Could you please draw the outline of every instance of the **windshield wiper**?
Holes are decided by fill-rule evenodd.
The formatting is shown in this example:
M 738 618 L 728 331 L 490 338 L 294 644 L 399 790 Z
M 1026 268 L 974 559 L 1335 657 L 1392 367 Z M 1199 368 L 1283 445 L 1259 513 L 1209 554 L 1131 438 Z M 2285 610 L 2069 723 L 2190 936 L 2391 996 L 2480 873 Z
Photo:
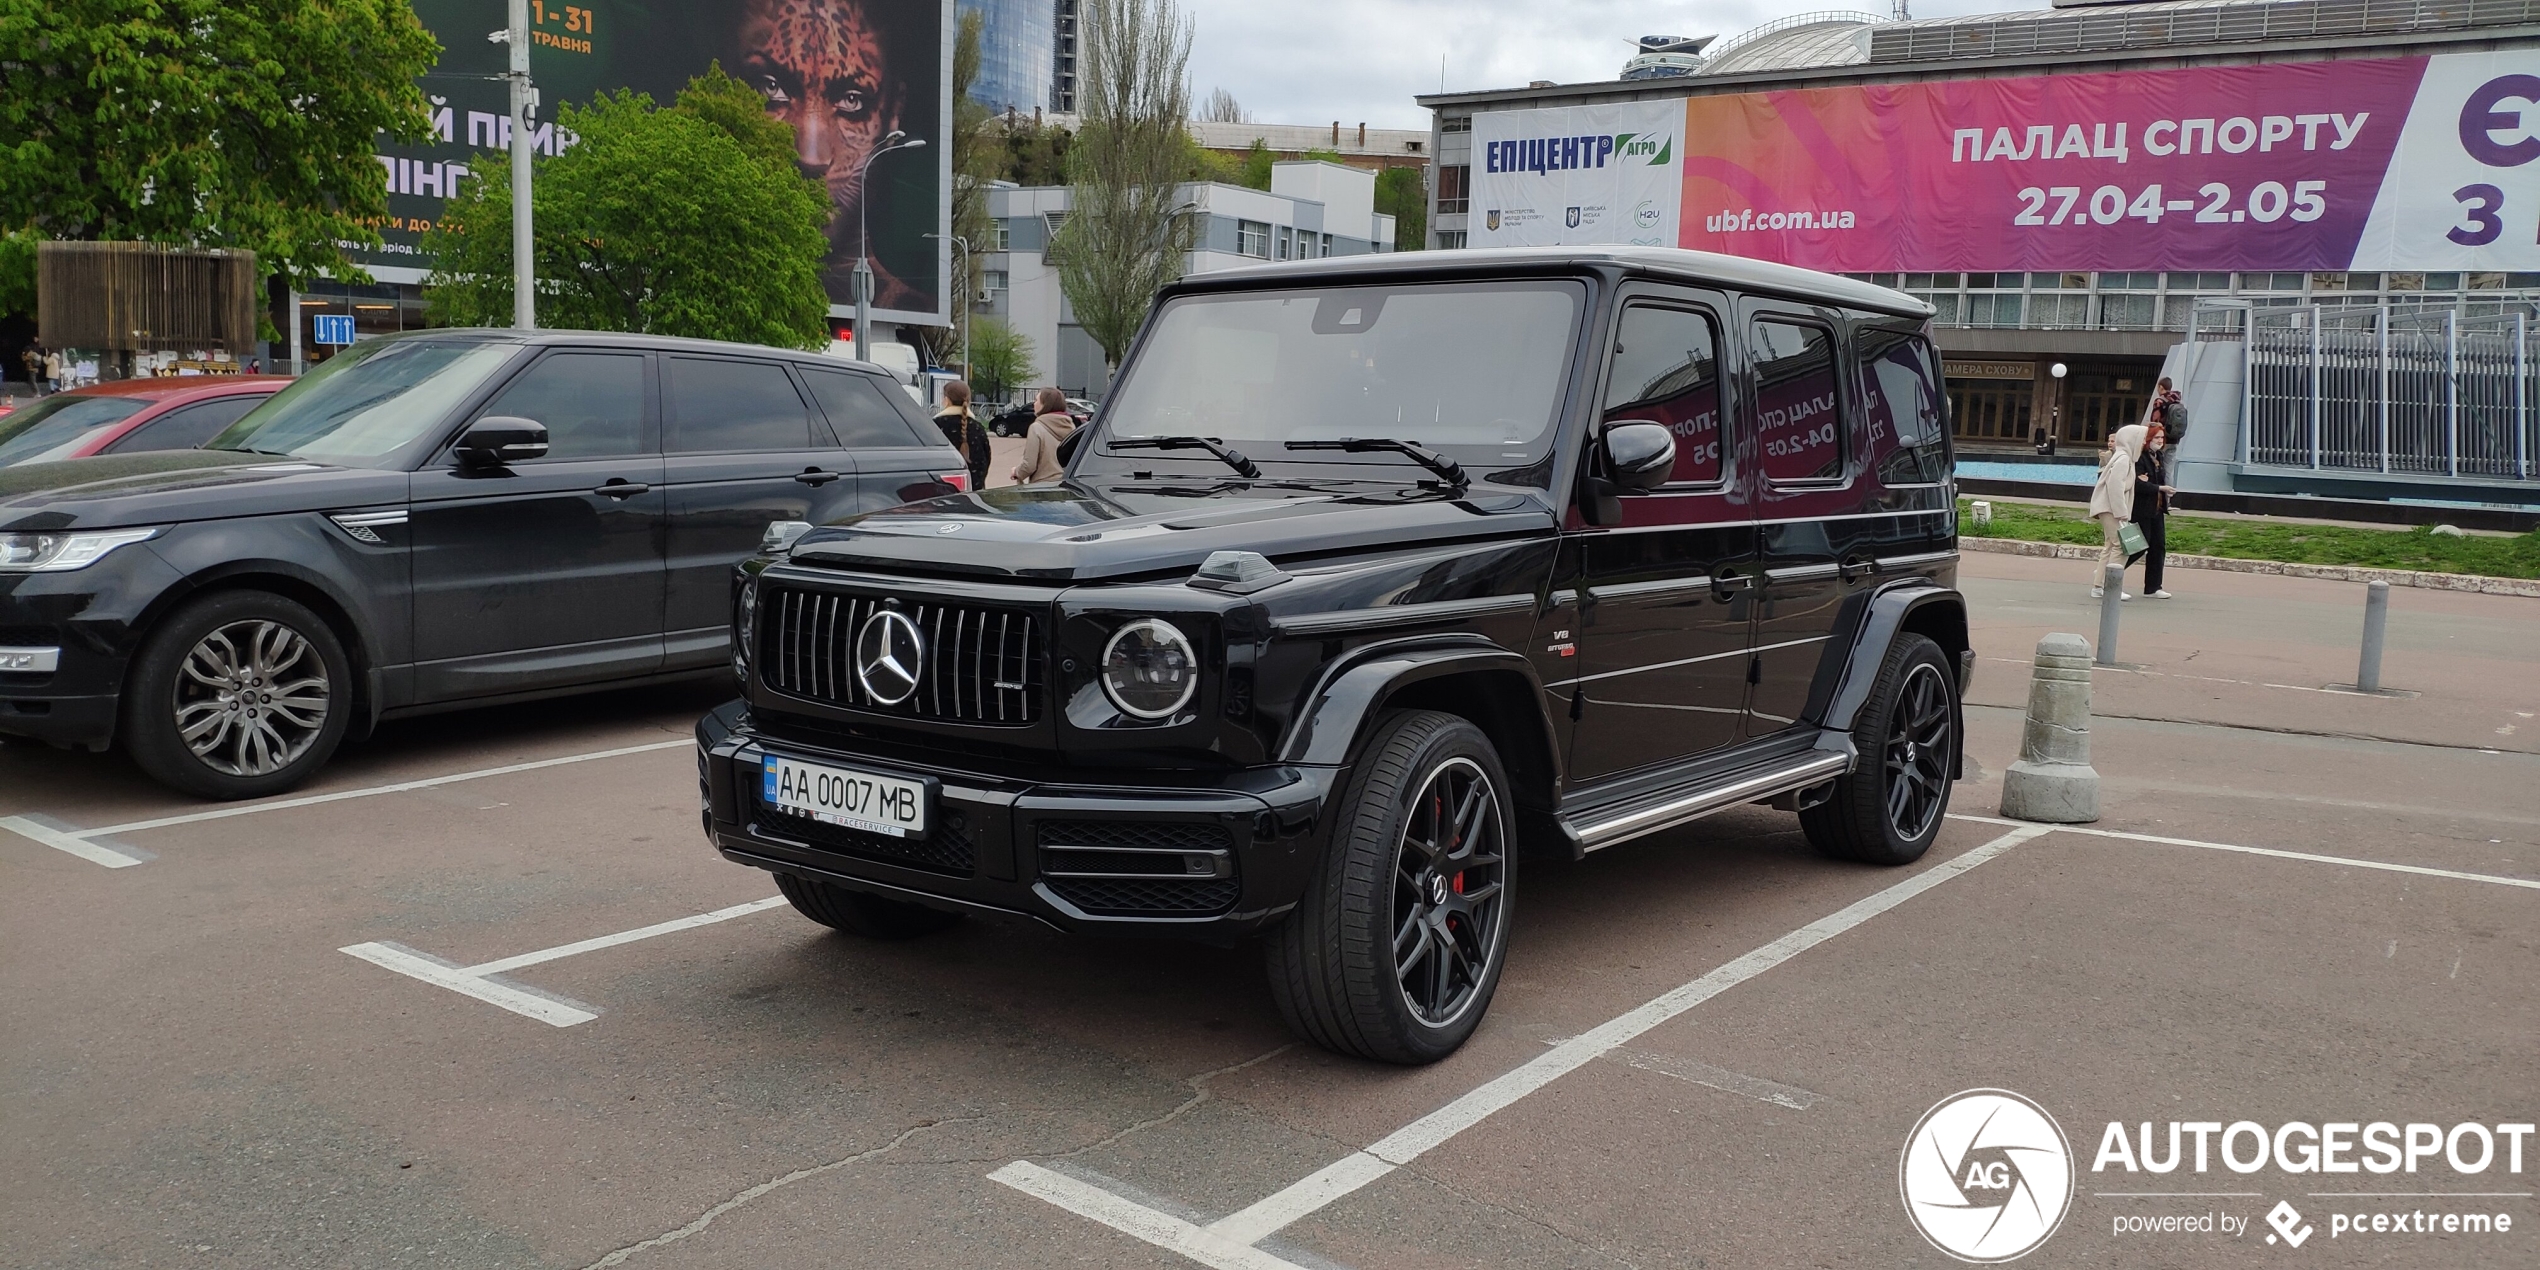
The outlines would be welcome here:
M 1343 438 L 1329 441 L 1289 441 L 1284 444 L 1288 450 L 1324 450 L 1357 453 L 1382 451 L 1402 454 L 1427 467 L 1442 480 L 1458 489 L 1469 486 L 1469 478 L 1458 462 L 1415 443 L 1394 438 Z
M 1225 463 L 1243 477 L 1250 480 L 1260 480 L 1263 474 L 1254 462 L 1239 452 L 1225 447 L 1215 439 L 1193 436 L 1171 436 L 1167 437 L 1112 438 L 1107 443 L 1112 450 L 1153 449 L 1162 450 L 1203 449 Z

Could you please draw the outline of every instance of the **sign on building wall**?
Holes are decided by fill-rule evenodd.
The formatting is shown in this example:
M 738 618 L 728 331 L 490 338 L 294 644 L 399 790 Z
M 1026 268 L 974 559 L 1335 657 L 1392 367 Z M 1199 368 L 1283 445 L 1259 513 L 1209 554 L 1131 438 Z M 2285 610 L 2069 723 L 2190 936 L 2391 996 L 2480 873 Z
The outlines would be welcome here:
M 1477 114 L 1471 243 L 1648 241 L 1641 219 L 1676 226 L 1669 243 L 1828 270 L 2540 270 L 2540 53 L 2525 51 L 1842 87 L 1709 96 L 1656 105 Z M 1618 220 L 1568 210 L 1623 173 L 1571 168 L 1569 142 L 1559 141 L 1561 165 L 1535 169 L 1542 137 L 1597 131 L 1572 117 L 1593 109 L 1643 113 L 1631 127 L 1643 135 L 1673 132 L 1680 178 Z M 1483 226 L 1523 213 L 1522 238 Z
M 885 320 L 944 324 L 948 247 L 925 234 L 948 234 L 950 71 L 954 17 L 952 0 L 586 0 L 574 5 L 531 0 L 531 74 L 540 94 L 530 141 L 542 157 L 572 143 L 554 127 L 559 103 L 586 104 L 599 93 L 630 87 L 667 106 L 689 79 L 715 64 L 761 91 L 770 113 L 795 127 L 798 163 L 830 190 L 833 210 L 824 280 L 835 305 L 849 306 L 861 209 L 876 273 L 875 315 Z M 355 256 L 365 266 L 428 270 L 421 238 L 472 167 L 509 161 L 507 51 L 484 37 L 503 21 L 503 6 L 479 0 L 414 0 L 415 10 L 444 46 L 441 61 L 421 82 L 432 111 L 434 135 L 426 144 L 383 146 L 379 155 L 391 187 L 385 249 Z M 878 158 L 862 184 L 857 171 L 883 137 L 897 129 L 927 146 Z
M 1670 101 L 1479 114 L 1474 119 L 1471 211 L 1468 244 L 1474 247 L 1611 243 L 1670 244 L 1677 242 L 1683 103 Z

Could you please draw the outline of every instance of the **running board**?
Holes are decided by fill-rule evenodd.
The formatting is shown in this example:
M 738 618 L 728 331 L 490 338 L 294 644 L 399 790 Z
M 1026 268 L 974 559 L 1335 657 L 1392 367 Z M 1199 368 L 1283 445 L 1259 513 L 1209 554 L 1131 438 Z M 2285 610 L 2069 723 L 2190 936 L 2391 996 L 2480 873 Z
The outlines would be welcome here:
M 1583 852 L 1591 852 L 1645 835 L 1678 826 L 1735 805 L 1766 799 L 1821 783 L 1846 773 L 1852 758 L 1842 753 L 1810 751 L 1792 760 L 1764 769 L 1746 769 L 1721 782 L 1686 793 L 1674 793 L 1653 804 L 1591 822 L 1573 824 Z

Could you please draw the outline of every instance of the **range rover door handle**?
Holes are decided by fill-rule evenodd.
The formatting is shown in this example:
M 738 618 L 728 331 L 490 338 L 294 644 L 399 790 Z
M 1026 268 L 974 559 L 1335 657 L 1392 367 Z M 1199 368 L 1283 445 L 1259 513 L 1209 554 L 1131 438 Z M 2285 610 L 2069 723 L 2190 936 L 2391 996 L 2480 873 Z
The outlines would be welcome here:
M 626 481 L 621 478 L 613 478 L 607 482 L 593 490 L 596 494 L 620 500 L 649 492 L 650 484 Z
M 796 481 L 811 486 L 820 486 L 838 480 L 842 474 L 828 471 L 812 466 L 794 477 Z

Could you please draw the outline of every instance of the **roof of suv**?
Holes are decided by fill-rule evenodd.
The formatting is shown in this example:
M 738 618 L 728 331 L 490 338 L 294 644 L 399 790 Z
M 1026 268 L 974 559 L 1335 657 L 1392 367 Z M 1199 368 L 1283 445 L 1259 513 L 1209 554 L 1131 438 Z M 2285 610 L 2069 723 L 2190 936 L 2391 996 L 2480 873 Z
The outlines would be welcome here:
M 565 329 L 542 329 L 527 331 L 508 328 L 436 328 L 378 337 L 385 339 L 424 339 L 463 338 L 506 341 L 532 345 L 569 344 L 580 346 L 609 346 L 661 351 L 681 351 L 730 355 L 775 356 L 822 365 L 851 367 L 890 376 L 890 370 L 872 363 L 837 357 L 824 352 L 724 341 L 639 333 Z
M 1691 283 L 1726 286 L 1828 301 L 1919 318 L 1931 317 L 1934 308 L 1908 294 L 1832 274 L 1729 255 L 1673 248 L 1626 246 L 1510 247 L 1368 254 L 1237 267 L 1184 278 L 1183 288 L 1292 278 L 1298 281 L 1338 280 L 1362 276 L 1503 271 L 1530 274 L 1565 268 L 1610 269 L 1662 276 Z

